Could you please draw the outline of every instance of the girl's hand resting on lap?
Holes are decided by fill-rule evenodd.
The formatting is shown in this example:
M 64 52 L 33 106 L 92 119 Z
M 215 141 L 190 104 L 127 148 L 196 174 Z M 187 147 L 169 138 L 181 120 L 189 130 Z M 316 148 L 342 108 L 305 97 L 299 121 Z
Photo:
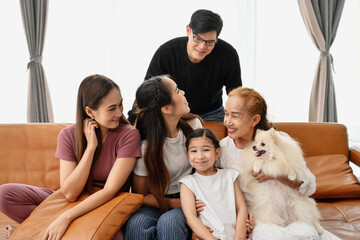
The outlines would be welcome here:
M 204 240 L 200 238 L 195 234 L 195 233 L 192 233 L 192 237 L 191 240 Z M 214 231 L 210 228 L 206 226 L 205 226 L 209 231 L 211 233 Z
M 253 215 L 250 211 L 248 214 L 248 218 L 246 220 L 246 225 L 247 233 L 250 234 L 254 228 L 255 223 L 254 223 L 253 219 Z M 195 203 L 196 211 L 198 216 L 199 216 L 201 211 L 203 211 L 205 206 L 204 202 L 200 201 L 201 200 L 196 200 Z M 192 240 L 201 240 L 201 239 L 197 237 L 197 235 L 193 233 L 192 236 Z M 206 226 L 211 233 L 214 231 L 210 228 Z M 265 176 L 266 175 L 262 174 L 263 175 Z
M 246 220 L 246 225 L 247 233 L 250 234 L 254 228 L 255 223 L 254 223 L 253 219 L 253 215 L 250 211 L 248 214 L 248 218 Z M 203 211 L 205 206 L 206 206 L 202 201 L 198 200 L 197 199 L 195 203 L 197 215 L 199 216 L 201 211 Z M 192 236 L 192 240 L 202 240 L 196 236 L 197 235 L 193 233 Z M 210 228 L 206 226 L 211 233 L 214 231 Z

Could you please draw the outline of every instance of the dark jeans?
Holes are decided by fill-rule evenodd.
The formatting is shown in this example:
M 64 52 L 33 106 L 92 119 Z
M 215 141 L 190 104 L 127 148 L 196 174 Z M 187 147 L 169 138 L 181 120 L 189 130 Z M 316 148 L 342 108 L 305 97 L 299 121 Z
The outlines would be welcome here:
M 222 106 L 210 112 L 204 113 L 199 115 L 203 120 L 204 121 L 216 121 L 223 122 L 224 120 L 225 113 L 224 111 L 224 107 Z
M 162 240 L 186 240 L 190 235 L 192 233 L 186 222 L 186 220 L 181 208 L 175 208 L 165 212 L 162 212 L 158 209 L 151 207 L 143 206 L 131 216 L 123 228 L 125 240 L 151 240 L 155 239 Z

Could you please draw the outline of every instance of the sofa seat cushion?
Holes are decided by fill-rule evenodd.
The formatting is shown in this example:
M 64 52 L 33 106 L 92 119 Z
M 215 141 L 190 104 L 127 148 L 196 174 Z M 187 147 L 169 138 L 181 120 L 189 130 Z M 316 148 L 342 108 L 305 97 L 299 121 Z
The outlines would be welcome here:
M 326 230 L 338 236 L 339 238 L 349 240 L 356 240 L 360 239 L 360 199 L 349 199 L 345 200 L 331 200 L 333 201 L 325 200 L 318 200 L 317 205 L 320 211 L 322 217 L 321 224 Z
M 328 155 L 305 157 L 306 163 L 311 172 L 315 175 L 316 179 L 316 186 L 317 184 L 316 192 L 312 196 L 313 198 L 318 199 L 322 199 L 333 198 L 337 199 L 354 198 L 360 198 L 360 184 L 357 178 L 353 173 L 352 169 L 349 165 L 348 160 L 346 156 L 342 154 L 335 154 L 331 155 Z

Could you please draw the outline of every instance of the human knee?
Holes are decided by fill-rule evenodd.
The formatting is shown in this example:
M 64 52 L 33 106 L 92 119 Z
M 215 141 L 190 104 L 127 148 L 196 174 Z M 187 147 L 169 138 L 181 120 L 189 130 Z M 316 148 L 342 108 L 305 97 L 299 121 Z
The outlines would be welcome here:
M 189 235 L 189 230 L 187 226 L 185 218 L 182 212 L 182 211 L 177 210 L 173 211 L 174 209 L 172 210 L 167 212 L 162 215 L 159 219 L 157 226 L 157 236 L 159 240 L 178 240 L 187 239 Z
M 141 229 L 145 228 L 146 229 L 156 225 L 158 217 L 155 213 L 151 211 L 151 209 L 146 207 L 142 207 L 130 217 L 126 223 L 126 228 L 132 228 L 137 229 L 141 228 Z
M 142 207 L 136 212 L 131 216 L 125 224 L 123 229 L 124 231 L 124 238 L 125 240 L 140 239 L 148 240 L 149 239 L 155 239 L 156 237 L 156 225 L 158 218 L 160 214 L 158 210 L 147 207 Z
M 158 225 L 157 223 L 158 228 L 165 229 L 181 226 L 183 225 L 184 226 L 186 225 L 186 221 L 185 217 L 183 213 L 180 209 L 174 209 L 172 210 L 167 212 L 161 215 L 161 216 L 158 221 Z
M 6 206 L 8 205 L 9 193 L 13 191 L 14 187 L 14 184 L 10 183 L 8 183 L 0 186 L 0 211 L 3 211 Z

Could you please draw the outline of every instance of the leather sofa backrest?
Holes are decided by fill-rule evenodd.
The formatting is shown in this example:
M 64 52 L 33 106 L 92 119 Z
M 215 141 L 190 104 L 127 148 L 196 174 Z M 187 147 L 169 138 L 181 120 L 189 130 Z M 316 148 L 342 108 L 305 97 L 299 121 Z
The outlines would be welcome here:
M 307 156 L 315 156 L 337 154 L 343 154 L 349 159 L 349 151 L 347 130 L 344 125 L 336 123 L 330 123 L 288 122 L 275 122 L 273 124 L 276 129 L 287 133 L 300 143 L 306 157 Z M 204 121 L 204 127 L 211 128 L 220 140 L 228 135 L 224 124 L 218 122 Z
M 287 133 L 292 137 L 299 142 L 303 150 L 305 156 L 315 156 L 337 154 L 344 154 L 349 160 L 349 151 L 347 130 L 345 126 L 341 124 L 335 123 L 310 123 L 278 122 L 273 124 L 278 131 L 283 131 Z
M 219 141 L 226 137 L 227 135 L 227 129 L 225 125 L 221 122 L 215 121 L 204 121 L 204 125 L 203 126 L 204 128 L 208 128 L 212 130 L 216 136 Z
M 60 130 L 71 124 L 54 124 L 44 123 L 30 124 L 26 124 L 0 124 L 0 185 L 8 182 L 29 184 L 49 188 L 55 190 L 59 188 L 59 160 L 54 157 L 56 149 L 57 140 L 57 136 Z M 299 141 L 304 152 L 305 156 L 315 156 L 337 154 L 343 154 L 349 159 L 349 153 L 347 129 L 344 125 L 332 123 L 294 123 L 278 122 L 273 124 L 277 130 L 285 132 L 298 141 Z M 226 129 L 223 124 L 215 124 L 205 122 L 205 126 L 211 128 L 217 135 L 220 141 L 227 134 Z
M 60 130 L 71 124 L 64 124 L 36 123 L 34 124 L 0 124 L 0 185 L 6 183 L 21 183 L 39 186 L 49 188 L 55 190 L 59 188 L 59 160 L 54 157 L 57 143 L 57 137 Z

